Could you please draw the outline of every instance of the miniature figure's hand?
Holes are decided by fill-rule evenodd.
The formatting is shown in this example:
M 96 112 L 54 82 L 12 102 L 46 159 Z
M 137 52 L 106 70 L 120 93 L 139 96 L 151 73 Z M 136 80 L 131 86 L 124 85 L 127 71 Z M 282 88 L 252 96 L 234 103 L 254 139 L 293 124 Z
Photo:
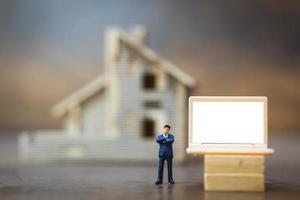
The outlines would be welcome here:
M 166 141 L 166 143 L 173 143 L 174 142 L 174 138 L 167 138 Z
M 165 138 L 161 138 L 157 137 L 156 142 L 160 144 L 163 143 L 165 143 Z

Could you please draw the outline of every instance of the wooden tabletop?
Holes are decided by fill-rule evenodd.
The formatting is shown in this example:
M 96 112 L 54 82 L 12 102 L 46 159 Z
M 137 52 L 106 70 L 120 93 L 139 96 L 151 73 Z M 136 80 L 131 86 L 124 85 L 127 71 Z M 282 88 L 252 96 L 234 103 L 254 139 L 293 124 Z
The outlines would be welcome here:
M 227 148 L 209 147 L 190 147 L 186 149 L 187 154 L 198 155 L 271 155 L 274 153 L 274 149 L 269 148 L 265 149 L 246 148 Z

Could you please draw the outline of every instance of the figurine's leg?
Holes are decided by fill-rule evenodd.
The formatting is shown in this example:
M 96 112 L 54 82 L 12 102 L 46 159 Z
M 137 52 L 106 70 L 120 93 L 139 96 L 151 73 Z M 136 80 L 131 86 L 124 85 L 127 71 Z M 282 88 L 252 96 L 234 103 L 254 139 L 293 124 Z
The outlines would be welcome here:
M 172 173 L 173 175 L 172 170 L 172 157 L 168 157 L 167 160 L 168 174 L 168 178 L 169 182 L 170 180 L 174 180 L 173 179 Z
M 160 157 L 159 160 L 158 175 L 158 179 L 156 179 L 160 182 L 164 181 L 163 180 L 163 176 L 164 164 L 165 158 L 164 157 Z

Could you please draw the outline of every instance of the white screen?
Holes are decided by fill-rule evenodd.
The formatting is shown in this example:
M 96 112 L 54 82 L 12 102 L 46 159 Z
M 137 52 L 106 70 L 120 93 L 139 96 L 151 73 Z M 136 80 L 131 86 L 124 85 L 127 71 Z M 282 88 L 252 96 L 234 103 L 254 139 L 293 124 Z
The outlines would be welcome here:
M 264 102 L 193 102 L 193 108 L 192 115 L 193 113 L 192 133 L 193 133 L 192 137 L 193 143 L 263 143 L 264 139 Z

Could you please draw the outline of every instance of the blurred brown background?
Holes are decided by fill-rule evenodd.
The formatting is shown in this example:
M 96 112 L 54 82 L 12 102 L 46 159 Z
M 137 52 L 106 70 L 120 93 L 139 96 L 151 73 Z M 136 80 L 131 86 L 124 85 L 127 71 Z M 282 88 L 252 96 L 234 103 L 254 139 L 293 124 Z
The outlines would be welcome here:
M 141 24 L 147 26 L 150 36 L 149 45 L 161 55 L 180 67 L 197 79 L 198 84 L 193 93 L 195 95 L 263 95 L 269 97 L 269 129 L 274 133 L 300 132 L 300 52 L 299 42 L 300 28 L 299 24 L 300 14 L 300 1 L 261 0 L 251 1 L 242 0 L 238 1 L 130 1 L 75 1 L 0 0 L 0 130 L 15 130 L 49 128 L 59 128 L 59 121 L 54 120 L 49 113 L 50 107 L 56 102 L 103 72 L 103 31 L 106 26 L 116 24 L 126 28 L 134 24 Z

